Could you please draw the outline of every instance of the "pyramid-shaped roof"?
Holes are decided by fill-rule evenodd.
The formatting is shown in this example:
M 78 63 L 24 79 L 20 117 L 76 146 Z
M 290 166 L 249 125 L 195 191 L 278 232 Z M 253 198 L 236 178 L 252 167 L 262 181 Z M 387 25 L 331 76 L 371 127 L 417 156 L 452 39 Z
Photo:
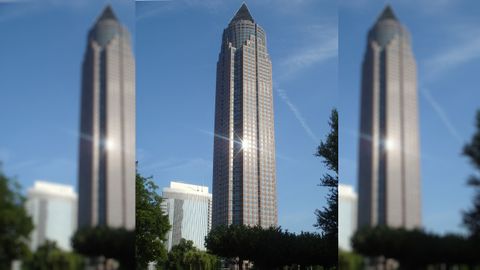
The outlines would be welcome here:
M 117 21 L 117 17 L 115 15 L 111 6 L 112 5 L 107 5 L 98 19 L 98 21 L 105 20 L 109 19 Z
M 247 5 L 246 7 L 246 3 L 243 3 L 242 5 L 230 22 L 230 23 L 241 20 L 248 20 L 252 22 L 254 22 L 254 20 L 249 11 Z
M 390 5 L 387 5 L 384 9 L 383 11 L 379 17 L 377 21 L 380 21 L 389 19 L 398 21 L 397 18 L 394 13 L 393 10 Z

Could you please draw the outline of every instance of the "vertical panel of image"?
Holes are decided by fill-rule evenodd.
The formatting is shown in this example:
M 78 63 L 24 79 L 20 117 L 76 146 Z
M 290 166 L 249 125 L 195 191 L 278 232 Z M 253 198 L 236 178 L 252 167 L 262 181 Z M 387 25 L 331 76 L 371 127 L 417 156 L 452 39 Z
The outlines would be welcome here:
M 359 172 L 358 176 L 359 190 L 359 202 L 358 227 L 381 225 L 410 228 L 420 227 L 421 223 L 419 211 L 420 207 L 419 141 L 415 63 L 410 45 L 410 38 L 406 29 L 399 23 L 390 6 L 387 6 L 377 20 L 368 35 L 368 43 L 364 58 L 362 84 L 360 136 L 359 141 Z
M 94 227 L 98 225 L 133 229 L 135 225 L 135 191 L 134 187 L 135 171 L 135 69 L 128 30 L 120 24 L 111 7 L 107 6 L 89 32 L 83 67 L 82 97 L 79 158 L 79 227 Z

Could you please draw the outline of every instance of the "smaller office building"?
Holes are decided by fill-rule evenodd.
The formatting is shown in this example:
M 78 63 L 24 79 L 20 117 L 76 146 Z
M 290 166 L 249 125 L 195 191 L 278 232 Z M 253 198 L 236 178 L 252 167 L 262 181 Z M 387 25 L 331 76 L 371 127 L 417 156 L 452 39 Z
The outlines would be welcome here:
M 165 213 L 168 215 L 172 228 L 167 235 L 167 248 L 169 252 L 172 247 L 178 244 L 182 238 L 193 241 L 195 247 L 201 250 L 205 250 L 204 240 L 211 228 L 211 222 L 212 194 L 208 192 L 208 187 L 188 184 L 172 181 L 169 187 L 163 188 L 163 205 Z

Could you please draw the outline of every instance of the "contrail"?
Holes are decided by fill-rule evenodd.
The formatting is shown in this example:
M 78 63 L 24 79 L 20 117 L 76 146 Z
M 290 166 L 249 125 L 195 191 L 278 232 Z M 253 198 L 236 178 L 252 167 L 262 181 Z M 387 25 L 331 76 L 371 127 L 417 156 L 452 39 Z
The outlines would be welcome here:
M 279 95 L 282 99 L 288 106 L 290 109 L 294 114 L 296 118 L 300 123 L 303 128 L 306 132 L 308 136 L 312 139 L 314 143 L 318 143 L 319 141 L 317 137 L 310 128 L 303 117 L 300 112 L 295 105 L 291 102 L 286 93 L 285 90 L 279 88 L 275 88 Z
M 426 88 L 423 88 L 423 91 L 420 91 L 428 102 L 430 104 L 450 133 L 457 141 L 461 143 L 463 142 L 462 138 L 457 131 L 449 119 L 447 115 L 443 109 L 434 99 Z

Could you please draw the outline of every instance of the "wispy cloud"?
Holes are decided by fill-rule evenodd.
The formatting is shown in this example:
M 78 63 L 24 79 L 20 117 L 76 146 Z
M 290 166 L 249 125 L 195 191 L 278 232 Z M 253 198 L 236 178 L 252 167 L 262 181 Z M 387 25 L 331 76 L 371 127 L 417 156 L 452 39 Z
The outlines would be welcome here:
M 450 120 L 444 109 L 441 106 L 433 97 L 428 89 L 422 88 L 420 92 L 421 92 L 422 95 L 432 107 L 440 119 L 454 139 L 459 142 L 463 142 L 462 138 L 459 133 Z
M 305 69 L 310 68 L 323 62 L 336 57 L 338 54 L 338 32 L 336 26 L 328 24 L 316 25 L 309 27 L 305 34 L 310 38 L 305 40 L 305 45 L 300 47 L 280 61 L 280 80 L 288 80 L 294 75 Z
M 197 158 L 183 159 L 171 158 L 152 162 L 142 166 L 142 170 L 155 171 L 169 171 L 180 170 L 195 167 L 203 167 L 210 168 L 212 165 L 212 161 L 203 158 L 195 157 Z
M 64 183 L 75 186 L 76 182 L 77 165 L 76 160 L 65 157 L 54 157 L 52 158 L 47 158 L 41 159 L 41 158 L 21 160 L 13 162 L 9 162 L 5 168 L 8 173 L 16 177 L 17 177 L 23 188 L 27 188 L 32 184 L 34 180 L 43 179 L 49 181 Z
M 196 8 L 205 9 L 212 13 L 218 13 L 223 11 L 226 6 L 225 1 L 219 0 L 140 0 L 142 1 L 137 0 L 136 11 L 136 18 L 137 22 L 153 17 L 158 16 L 166 12 L 170 12 L 173 10 L 181 10 L 185 9 Z
M 288 96 L 285 90 L 279 88 L 275 88 L 277 93 L 281 98 L 287 105 L 294 115 L 295 117 L 299 122 L 302 127 L 305 131 L 309 138 L 313 139 L 312 140 L 315 144 L 319 142 L 319 141 L 318 137 L 317 137 L 309 126 L 299 110 L 291 101 Z
M 137 22 L 142 21 L 146 19 L 161 15 L 162 13 L 171 11 L 174 7 L 173 0 L 163 0 L 159 1 L 137 1 L 136 6 L 136 20 Z
M 454 70 L 467 63 L 477 60 L 480 56 L 480 32 L 477 25 L 470 26 L 464 26 L 456 27 L 451 31 L 455 33 L 449 34 L 452 39 L 457 41 L 452 46 L 439 51 L 436 54 L 426 61 L 426 69 L 428 73 L 427 75 L 430 79 L 434 79 L 448 71 Z

